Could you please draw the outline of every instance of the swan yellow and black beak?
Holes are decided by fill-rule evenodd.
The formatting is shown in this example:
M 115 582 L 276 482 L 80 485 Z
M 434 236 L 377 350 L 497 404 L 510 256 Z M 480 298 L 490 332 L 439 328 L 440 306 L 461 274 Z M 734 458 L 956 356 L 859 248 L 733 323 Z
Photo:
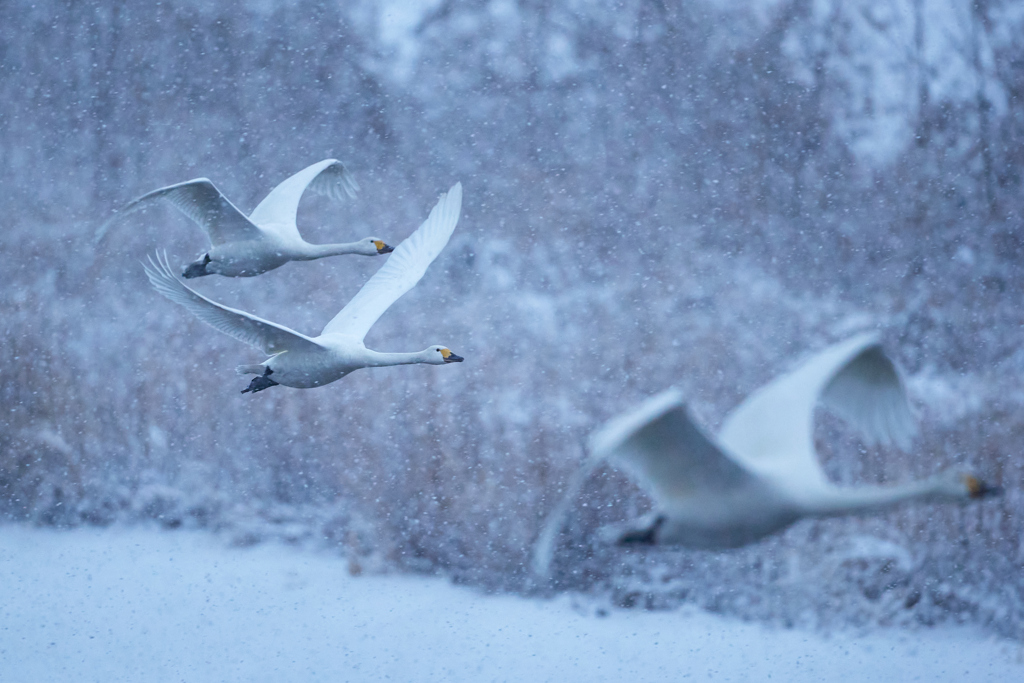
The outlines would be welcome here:
M 394 248 L 388 245 L 381 240 L 374 240 L 373 243 L 376 248 L 379 255 L 390 253 L 394 251 Z
M 445 363 L 459 362 L 463 362 L 464 358 L 457 355 L 452 352 L 446 348 L 440 350 Z
M 971 475 L 964 476 L 964 482 L 967 487 L 969 495 L 972 499 L 976 499 L 990 497 L 996 497 L 1002 495 L 1003 491 L 1002 487 L 991 485 Z

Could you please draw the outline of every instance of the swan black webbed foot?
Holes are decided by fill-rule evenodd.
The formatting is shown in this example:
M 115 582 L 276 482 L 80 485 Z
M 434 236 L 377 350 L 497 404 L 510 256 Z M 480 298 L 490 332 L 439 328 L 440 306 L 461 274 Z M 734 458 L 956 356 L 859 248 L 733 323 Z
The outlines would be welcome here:
M 271 368 L 267 367 L 262 376 L 254 377 L 251 381 L 249 386 L 241 392 L 242 394 L 250 392 L 255 393 L 279 384 L 268 377 L 274 372 Z
M 200 259 L 186 266 L 182 272 L 182 276 L 187 279 L 190 279 L 212 274 L 206 270 L 206 266 L 212 261 L 208 253 L 203 255 Z
M 657 533 L 661 526 L 666 522 L 666 515 L 658 515 L 648 528 L 630 530 L 622 534 L 616 541 L 616 545 L 622 546 L 639 545 L 655 545 L 657 542 Z

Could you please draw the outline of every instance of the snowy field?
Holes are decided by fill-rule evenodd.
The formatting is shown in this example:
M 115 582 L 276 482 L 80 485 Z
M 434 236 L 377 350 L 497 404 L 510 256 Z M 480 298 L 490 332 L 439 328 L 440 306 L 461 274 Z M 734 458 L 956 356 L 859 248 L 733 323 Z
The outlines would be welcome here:
M 276 545 L 228 549 L 216 537 L 201 533 L 127 529 L 58 531 L 4 525 L 0 530 L 0 679 L 6 683 L 50 681 L 561 681 L 810 681 L 1024 681 L 1024 652 L 1019 644 L 997 640 L 967 628 L 822 635 L 790 630 L 775 630 L 694 611 L 663 613 L 597 609 L 565 597 L 550 601 L 484 595 L 437 579 L 393 576 L 350 576 L 343 558 Z

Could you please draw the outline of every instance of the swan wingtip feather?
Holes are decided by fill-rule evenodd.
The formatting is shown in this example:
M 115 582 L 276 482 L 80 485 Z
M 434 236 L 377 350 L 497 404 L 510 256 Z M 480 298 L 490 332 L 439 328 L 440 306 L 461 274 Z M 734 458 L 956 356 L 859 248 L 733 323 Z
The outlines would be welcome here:
M 685 405 L 684 393 L 678 387 L 671 387 L 648 398 L 632 410 L 617 416 L 593 433 L 588 441 L 588 449 L 594 458 L 600 459 L 608 455 L 639 428 L 664 414 L 668 411 Z

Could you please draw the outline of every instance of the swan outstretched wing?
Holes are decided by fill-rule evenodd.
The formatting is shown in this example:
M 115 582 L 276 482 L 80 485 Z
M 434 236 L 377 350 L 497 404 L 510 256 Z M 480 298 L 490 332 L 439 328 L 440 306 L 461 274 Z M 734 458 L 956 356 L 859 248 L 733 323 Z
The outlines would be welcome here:
M 813 442 L 813 416 L 819 399 L 830 409 L 862 431 L 869 442 L 894 443 L 906 448 L 915 432 L 915 425 L 902 381 L 894 364 L 883 352 L 877 334 L 865 333 L 834 345 L 813 356 L 792 372 L 779 377 L 750 395 L 726 418 L 718 440 L 756 471 L 817 484 L 827 484 L 827 478 L 816 457 Z
M 157 260 L 149 259 L 149 265 L 143 264 L 147 276 L 155 289 L 170 300 L 183 306 L 199 319 L 225 334 L 261 350 L 268 355 L 289 351 L 321 349 L 320 345 L 308 337 L 287 328 L 259 318 L 248 313 L 221 305 L 201 295 L 185 285 L 174 276 L 166 257 L 157 253 Z
M 755 478 L 714 443 L 691 419 L 680 391 L 669 389 L 648 399 L 635 409 L 612 420 L 591 436 L 589 448 L 591 456 L 569 481 L 562 499 L 552 510 L 535 543 L 532 564 L 534 575 L 547 578 L 553 555 L 557 536 L 566 513 L 590 474 L 607 458 L 622 465 L 633 474 L 663 509 L 671 509 L 690 499 L 711 497 L 734 492 L 754 483 Z
M 249 217 L 251 221 L 267 230 L 274 230 L 283 235 L 298 238 L 299 234 L 296 224 L 297 210 L 302 196 L 306 190 L 338 200 L 346 196 L 354 198 L 359 187 L 354 177 L 340 161 L 333 159 L 327 159 L 309 166 L 290 177 L 278 185 L 262 200 Z
M 428 217 L 415 232 L 397 247 L 387 261 L 356 295 L 324 328 L 322 335 L 336 334 L 362 339 L 377 320 L 395 301 L 414 286 L 423 276 L 428 267 L 446 245 L 460 217 L 462 198 L 462 183 L 457 183 L 447 193 L 442 195 Z
M 228 200 L 209 179 L 199 178 L 158 189 L 148 193 L 131 202 L 100 227 L 94 241 L 99 242 L 112 224 L 119 222 L 129 215 L 146 208 L 158 200 L 166 200 L 183 214 L 198 224 L 208 235 L 213 246 L 230 242 L 260 239 L 263 235 L 262 231 Z
M 691 418 L 679 390 L 669 389 L 645 401 L 634 410 L 613 420 L 592 436 L 590 446 L 594 457 L 614 459 L 636 475 L 662 506 L 671 507 L 673 502 L 686 497 L 731 492 L 752 481 L 752 475 L 706 435 Z

